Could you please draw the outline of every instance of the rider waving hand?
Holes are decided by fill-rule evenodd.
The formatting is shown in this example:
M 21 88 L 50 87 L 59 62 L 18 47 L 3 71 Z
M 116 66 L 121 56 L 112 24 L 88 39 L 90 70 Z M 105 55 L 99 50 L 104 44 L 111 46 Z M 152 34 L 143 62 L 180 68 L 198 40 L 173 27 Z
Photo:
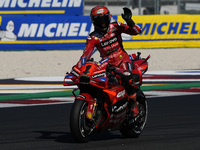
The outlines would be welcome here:
M 94 30 L 87 38 L 87 42 L 82 56 L 80 60 L 75 67 L 79 68 L 79 66 L 81 66 L 83 60 L 89 60 L 95 47 L 96 47 L 99 52 L 102 59 L 109 58 L 110 62 L 110 64 L 115 66 L 120 69 L 123 70 L 125 76 L 127 76 L 127 80 L 124 80 L 127 82 L 128 88 L 128 92 L 130 100 L 130 109 L 133 113 L 133 117 L 134 116 L 138 113 L 136 102 L 135 104 L 135 95 L 133 95 L 134 91 L 135 84 L 130 84 L 130 79 L 132 82 L 134 78 L 135 81 L 135 76 L 132 72 L 133 66 L 128 54 L 127 53 L 124 49 L 122 43 L 122 39 L 121 34 L 124 33 L 131 35 L 138 35 L 142 31 L 140 27 L 131 19 L 132 15 L 131 10 L 128 8 L 123 8 L 124 12 L 124 14 L 122 14 L 122 18 L 126 21 L 127 24 L 123 24 L 119 22 L 115 22 L 111 23 L 110 13 L 107 7 L 103 6 L 97 6 L 92 9 L 90 14 L 91 20 L 94 26 Z M 139 72 L 135 71 L 135 73 L 141 75 Z

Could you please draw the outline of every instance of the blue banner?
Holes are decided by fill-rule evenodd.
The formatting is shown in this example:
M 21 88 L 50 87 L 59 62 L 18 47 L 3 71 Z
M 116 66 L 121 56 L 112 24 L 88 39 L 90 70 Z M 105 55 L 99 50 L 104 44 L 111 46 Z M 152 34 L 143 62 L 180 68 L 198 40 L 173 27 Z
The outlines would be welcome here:
M 8 17 L 0 16 L 0 50 L 49 50 L 54 49 L 52 50 L 61 49 L 83 49 L 85 45 L 86 39 L 90 32 L 94 30 L 89 16 L 58 16 L 60 17 L 52 16 L 43 16 L 15 17 Z M 114 16 L 113 19 L 117 21 L 117 16 Z
M 72 16 L 76 15 L 83 15 L 83 0 L 0 0 L 0 15 L 50 15 L 55 14 Z

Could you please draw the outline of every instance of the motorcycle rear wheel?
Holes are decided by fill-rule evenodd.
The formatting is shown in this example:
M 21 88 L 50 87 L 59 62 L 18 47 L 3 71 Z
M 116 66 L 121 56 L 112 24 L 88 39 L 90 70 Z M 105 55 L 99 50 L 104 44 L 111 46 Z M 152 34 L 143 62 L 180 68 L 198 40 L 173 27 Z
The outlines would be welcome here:
M 136 100 L 138 104 L 139 114 L 139 115 L 135 117 L 137 118 L 134 122 L 130 123 L 131 119 L 126 119 L 124 123 L 120 129 L 121 134 L 125 137 L 130 138 L 138 138 L 142 132 L 145 126 L 147 120 L 148 110 L 147 102 L 144 94 L 140 89 L 137 93 L 137 97 Z
M 77 142 L 83 143 L 88 142 L 91 132 L 91 123 L 86 117 L 86 115 L 88 103 L 84 101 L 80 100 L 75 100 L 74 104 L 73 104 L 70 116 L 70 130 L 73 137 Z

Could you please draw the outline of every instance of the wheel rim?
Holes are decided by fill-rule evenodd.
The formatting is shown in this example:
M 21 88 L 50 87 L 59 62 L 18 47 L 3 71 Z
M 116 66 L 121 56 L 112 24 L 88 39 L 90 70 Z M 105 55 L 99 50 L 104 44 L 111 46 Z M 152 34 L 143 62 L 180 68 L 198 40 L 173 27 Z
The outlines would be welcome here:
M 87 137 L 88 136 L 90 132 L 90 128 L 88 123 L 88 119 L 86 117 L 87 108 L 87 104 L 85 103 L 84 103 L 80 111 L 79 120 L 79 126 L 80 132 L 82 136 L 83 137 Z
M 139 113 L 138 116 L 136 116 L 134 124 L 133 130 L 138 133 L 142 133 L 141 132 L 143 129 L 146 123 L 147 117 L 147 109 L 146 105 L 147 107 L 146 103 L 144 104 L 138 104 Z

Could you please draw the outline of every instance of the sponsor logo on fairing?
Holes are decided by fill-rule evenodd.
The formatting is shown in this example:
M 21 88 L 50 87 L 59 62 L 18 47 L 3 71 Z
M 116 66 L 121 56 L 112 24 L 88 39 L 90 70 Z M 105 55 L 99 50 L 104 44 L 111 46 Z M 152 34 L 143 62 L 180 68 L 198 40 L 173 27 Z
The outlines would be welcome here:
M 125 94 L 125 90 L 122 91 L 117 94 L 117 98 L 124 97 L 126 93 Z
M 93 80 L 95 78 L 106 76 L 105 75 L 105 73 L 100 73 L 98 74 L 92 75 Z
M 121 106 L 117 107 L 118 106 L 114 106 L 112 109 L 112 112 L 119 112 L 126 108 L 128 104 L 128 102 L 127 102 Z M 119 115 L 118 117 L 120 117 Z

